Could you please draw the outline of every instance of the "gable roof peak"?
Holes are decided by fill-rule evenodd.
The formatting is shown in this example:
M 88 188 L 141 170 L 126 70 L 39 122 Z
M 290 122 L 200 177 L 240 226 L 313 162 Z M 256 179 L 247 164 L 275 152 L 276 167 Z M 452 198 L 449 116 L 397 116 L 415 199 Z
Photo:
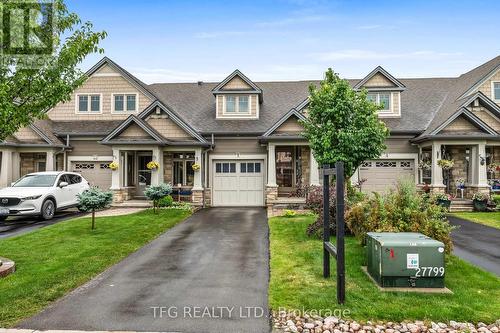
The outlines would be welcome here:
M 213 94 L 225 93 L 232 92 L 230 93 L 249 92 L 253 92 L 258 94 L 260 100 L 262 97 L 262 89 L 255 84 L 255 83 L 242 73 L 239 69 L 235 69 L 231 74 L 218 84 L 212 89 Z M 251 89 L 237 89 L 225 90 L 223 89 L 227 84 L 229 82 L 237 76 L 245 82 Z
M 374 69 L 354 86 L 354 89 L 362 89 L 365 84 L 373 77 L 378 74 L 380 74 L 387 78 L 393 85 L 394 83 L 394 87 L 389 87 L 394 89 L 395 90 L 399 90 L 401 91 L 406 89 L 406 87 L 403 83 L 398 80 L 382 67 L 382 66 L 379 65 Z M 386 88 L 390 88 L 388 87 L 383 87 Z

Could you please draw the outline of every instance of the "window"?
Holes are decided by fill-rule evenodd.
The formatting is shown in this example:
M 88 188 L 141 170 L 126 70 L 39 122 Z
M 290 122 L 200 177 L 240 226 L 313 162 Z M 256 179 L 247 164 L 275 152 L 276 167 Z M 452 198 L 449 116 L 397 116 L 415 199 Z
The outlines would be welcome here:
M 397 167 L 396 161 L 377 161 L 376 160 L 375 165 L 377 168 L 382 167 L 380 168 L 385 168 L 390 167 L 388 168 Z
M 236 171 L 236 163 L 223 162 L 219 162 L 217 163 L 216 164 L 216 173 L 235 173 Z
M 249 162 L 245 163 L 240 163 L 240 172 L 243 173 L 260 173 L 261 171 L 261 164 L 257 162 L 257 163 L 252 162 Z
M 67 174 L 68 179 L 70 180 L 69 184 L 77 184 L 81 183 L 82 179 L 79 175 Z
M 493 89 L 492 87 L 493 94 L 493 98 L 496 100 L 500 100 L 500 82 L 493 82 Z
M 225 112 L 223 113 L 234 114 L 248 114 L 250 113 L 249 102 L 249 96 L 226 96 L 225 99 Z
M 391 112 L 391 93 L 368 93 L 366 98 L 376 104 L 380 105 L 384 108 L 379 112 Z
M 114 94 L 114 110 L 115 112 L 119 112 L 124 111 L 133 112 L 137 111 L 137 95 L 135 94 Z
M 194 153 L 173 153 L 173 183 L 176 187 L 179 183 L 183 186 L 193 186 L 194 180 L 194 171 L 192 167 L 194 163 Z
M 101 110 L 101 96 L 96 94 L 91 94 L 93 95 L 78 95 L 78 107 L 77 111 L 83 113 L 90 111 L 93 112 L 100 112 Z

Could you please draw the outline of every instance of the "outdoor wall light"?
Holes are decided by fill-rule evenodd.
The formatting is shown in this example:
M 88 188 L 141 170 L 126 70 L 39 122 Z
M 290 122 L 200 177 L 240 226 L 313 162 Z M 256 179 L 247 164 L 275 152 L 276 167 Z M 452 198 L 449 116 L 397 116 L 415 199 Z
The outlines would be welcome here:
M 483 165 L 481 166 L 485 165 L 485 158 L 484 157 L 480 155 L 479 157 L 480 159 L 480 165 Z

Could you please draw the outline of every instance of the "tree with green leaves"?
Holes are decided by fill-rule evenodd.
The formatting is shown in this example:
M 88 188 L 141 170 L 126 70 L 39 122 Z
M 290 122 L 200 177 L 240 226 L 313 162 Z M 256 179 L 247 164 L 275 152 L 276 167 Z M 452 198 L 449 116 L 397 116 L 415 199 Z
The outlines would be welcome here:
M 151 185 L 145 188 L 144 195 L 150 200 L 152 200 L 153 204 L 153 212 L 156 212 L 156 209 L 158 206 L 159 201 L 168 195 L 172 193 L 172 186 L 169 184 L 162 183 L 158 185 Z
M 93 187 L 83 192 L 77 196 L 78 200 L 78 208 L 79 210 L 92 213 L 92 220 L 91 229 L 94 230 L 95 228 L 95 212 L 98 210 L 104 209 L 110 206 L 113 199 L 113 195 L 111 191 L 103 191 L 96 187 Z
M 78 15 L 69 11 L 63 0 L 54 0 L 50 2 L 38 0 L 22 0 L 18 1 L 0 1 L 0 11 L 3 15 L 0 21 L 2 31 L 0 43 L 0 142 L 16 132 L 19 128 L 27 126 L 35 120 L 45 117 L 45 112 L 60 102 L 69 101 L 72 92 L 87 79 L 77 66 L 91 53 L 102 53 L 103 49 L 98 46 L 101 40 L 106 37 L 106 31 L 94 32 L 91 22 L 82 22 Z
M 368 100 L 366 90 L 357 91 L 352 88 L 348 81 L 341 79 L 330 67 L 319 87 L 313 85 L 309 86 L 310 93 L 307 119 L 301 122 L 305 128 L 304 135 L 308 140 L 314 156 L 319 165 L 330 164 L 343 160 L 345 168 L 345 174 L 347 178 L 351 177 L 363 161 L 379 157 L 386 147 L 384 142 L 390 133 L 384 123 L 378 119 L 377 112 L 381 107 Z

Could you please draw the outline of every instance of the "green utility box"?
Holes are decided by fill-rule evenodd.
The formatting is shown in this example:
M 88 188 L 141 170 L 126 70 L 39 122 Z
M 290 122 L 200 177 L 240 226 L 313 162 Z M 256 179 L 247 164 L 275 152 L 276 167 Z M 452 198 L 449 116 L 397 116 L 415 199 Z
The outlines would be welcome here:
M 371 277 L 382 287 L 438 288 L 444 288 L 445 263 L 444 260 L 444 244 L 431 238 L 419 233 L 413 233 L 369 232 L 367 236 L 367 270 Z

